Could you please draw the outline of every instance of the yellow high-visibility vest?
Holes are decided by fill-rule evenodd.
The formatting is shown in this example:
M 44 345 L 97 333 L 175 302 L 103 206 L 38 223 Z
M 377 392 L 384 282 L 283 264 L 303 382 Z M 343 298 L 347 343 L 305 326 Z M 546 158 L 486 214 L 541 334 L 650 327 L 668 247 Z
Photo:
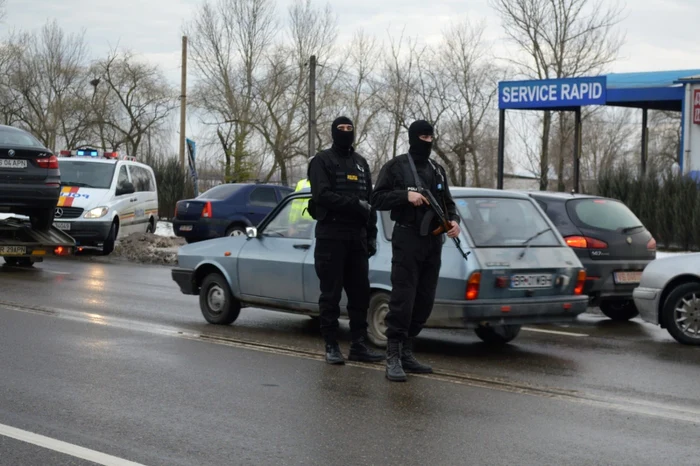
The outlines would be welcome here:
M 292 204 L 289 219 L 289 223 L 292 224 L 299 222 L 303 218 L 304 220 L 313 221 L 313 219 L 308 212 L 307 208 L 308 206 L 308 198 L 306 199 L 296 199 L 292 201 Z M 302 179 L 296 184 L 295 193 L 303 189 L 312 187 L 308 179 Z

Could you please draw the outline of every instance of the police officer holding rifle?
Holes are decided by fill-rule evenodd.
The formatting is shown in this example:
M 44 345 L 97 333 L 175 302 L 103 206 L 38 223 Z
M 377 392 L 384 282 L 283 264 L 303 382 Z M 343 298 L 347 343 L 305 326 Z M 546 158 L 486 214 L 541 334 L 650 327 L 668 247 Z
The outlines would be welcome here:
M 445 169 L 430 158 L 434 131 L 432 125 L 426 121 L 420 120 L 412 123 L 409 128 L 409 152 L 387 162 L 381 170 L 373 192 L 371 203 L 376 210 L 390 210 L 392 219 L 395 223 L 392 238 L 393 257 L 391 274 L 392 288 L 388 314 L 386 318 L 388 343 L 387 350 L 386 377 L 392 381 L 406 381 L 406 373 L 432 373 L 432 367 L 418 362 L 413 353 L 413 340 L 420 332 L 431 314 L 441 265 L 443 233 L 454 240 L 465 258 L 458 239 L 460 233 L 459 220 L 454 202 L 449 191 Z

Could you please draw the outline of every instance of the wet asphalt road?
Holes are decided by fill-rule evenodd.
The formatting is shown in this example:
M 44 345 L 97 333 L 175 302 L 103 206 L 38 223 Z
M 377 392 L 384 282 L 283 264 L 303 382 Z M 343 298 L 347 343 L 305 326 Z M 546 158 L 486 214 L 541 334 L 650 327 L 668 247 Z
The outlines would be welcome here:
M 44 262 L 32 270 L 0 267 L 0 465 L 87 464 L 91 462 L 3 436 L 4 425 L 147 465 L 292 464 L 563 464 L 698 465 L 700 431 L 700 398 L 698 394 L 700 349 L 679 345 L 664 331 L 637 320 L 620 325 L 590 314 L 569 326 L 545 326 L 525 330 L 508 348 L 490 349 L 469 332 L 425 331 L 416 349 L 438 370 L 435 376 L 413 377 L 405 385 L 385 382 L 380 366 L 329 367 L 321 361 L 321 346 L 311 318 L 247 309 L 232 327 L 207 326 L 199 313 L 197 298 L 180 295 L 166 268 L 69 260 Z

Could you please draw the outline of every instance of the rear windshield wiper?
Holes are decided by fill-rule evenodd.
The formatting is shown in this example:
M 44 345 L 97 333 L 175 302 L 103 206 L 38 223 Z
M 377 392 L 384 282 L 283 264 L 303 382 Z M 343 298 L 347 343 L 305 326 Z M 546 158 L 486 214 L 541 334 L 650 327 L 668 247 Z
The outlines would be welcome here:
M 549 227 L 545 229 L 541 231 L 540 231 L 526 240 L 522 243 L 525 247 L 521 252 L 518 257 L 518 259 L 522 259 L 530 245 L 533 240 L 537 238 L 543 234 L 548 232 L 552 230 Z
M 641 228 L 643 228 L 643 225 L 640 224 L 640 225 L 629 227 L 622 229 L 622 233 L 628 233 L 634 230 Z

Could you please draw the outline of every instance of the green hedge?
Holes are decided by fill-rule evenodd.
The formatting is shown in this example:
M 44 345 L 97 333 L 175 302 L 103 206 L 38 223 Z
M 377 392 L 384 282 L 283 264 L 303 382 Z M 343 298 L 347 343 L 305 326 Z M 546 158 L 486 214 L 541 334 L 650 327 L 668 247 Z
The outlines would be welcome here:
M 655 238 L 659 249 L 674 250 L 700 250 L 700 193 L 698 183 L 686 176 L 668 174 L 660 175 L 651 173 L 644 177 L 637 176 L 635 171 L 623 167 L 603 174 L 598 178 L 597 189 L 599 195 L 620 200 L 634 212 Z
M 159 201 L 159 217 L 164 220 L 169 220 L 173 218 L 176 204 L 179 200 L 192 198 L 194 195 L 194 189 L 189 175 L 185 175 L 177 158 L 169 158 L 162 160 L 154 161 L 150 164 L 154 171 L 156 179 Z

